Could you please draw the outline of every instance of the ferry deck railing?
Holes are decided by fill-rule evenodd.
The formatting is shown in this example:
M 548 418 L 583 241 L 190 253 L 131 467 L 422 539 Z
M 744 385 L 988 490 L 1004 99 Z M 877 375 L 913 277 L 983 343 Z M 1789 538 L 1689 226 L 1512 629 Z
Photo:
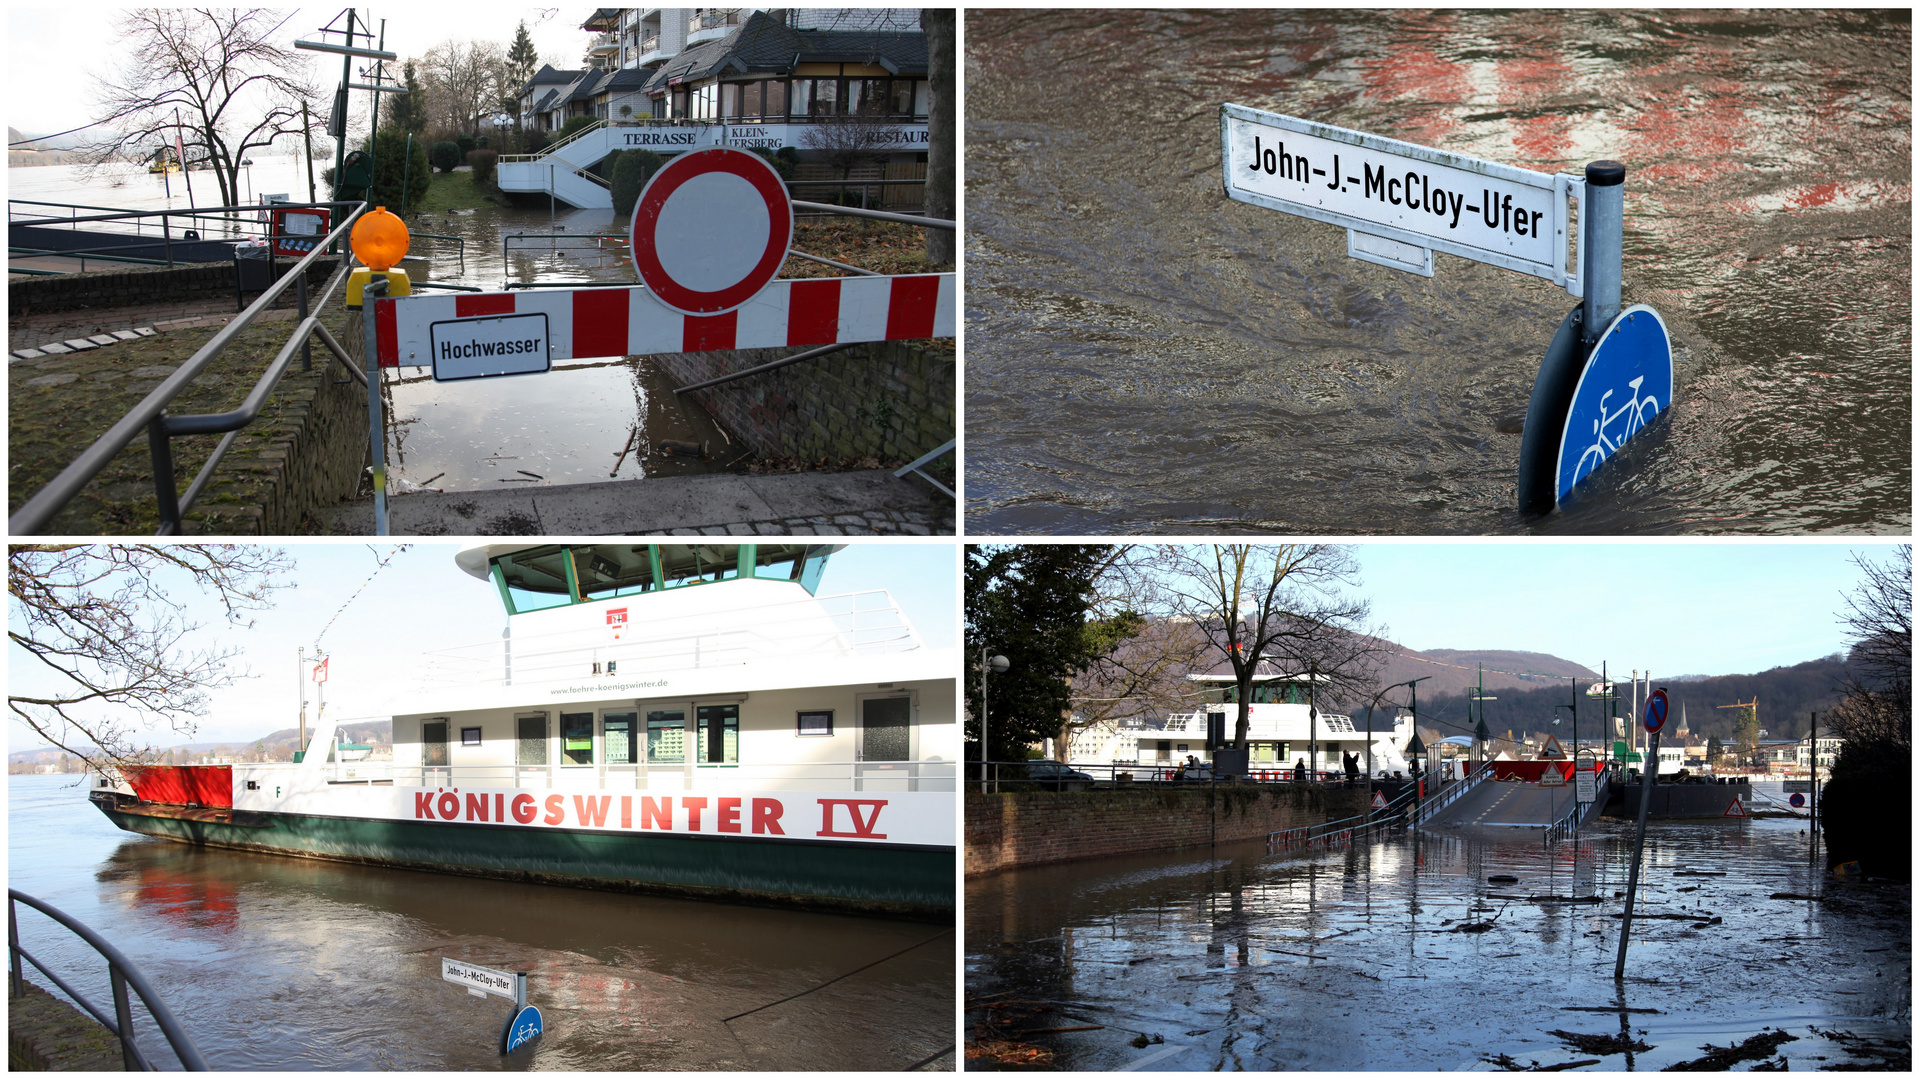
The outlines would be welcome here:
M 25 994 L 23 961 L 30 963 L 113 1034 L 121 1043 L 124 1067 L 128 1071 L 155 1071 L 155 1066 L 137 1045 L 128 990 L 138 995 L 184 1068 L 190 1071 L 208 1071 L 208 1066 L 187 1032 L 134 964 L 100 934 L 51 905 L 9 887 L 8 921 L 10 964 L 10 992 L 16 996 Z M 69 929 L 108 962 L 114 1012 L 111 1017 L 25 949 L 19 941 L 17 906 L 23 902 Z
M 1577 797 L 1577 778 L 1574 782 L 1576 796 L 1572 806 L 1545 830 L 1544 843 L 1551 845 L 1569 837 L 1577 827 L 1581 815 L 1589 806 L 1605 804 L 1609 799 L 1611 770 L 1602 768 L 1595 773 L 1595 800 L 1591 803 L 1581 803 Z
M 14 536 L 40 534 L 56 514 L 84 489 L 144 428 L 147 432 L 160 522 L 156 535 L 171 535 L 180 531 L 183 515 L 191 509 L 240 432 L 255 421 L 296 354 L 304 354 L 309 339 L 316 336 L 355 380 L 365 385 L 367 377 L 318 317 L 347 276 L 344 264 L 315 305 L 307 304 L 306 287 L 308 267 L 347 232 L 369 205 L 359 202 L 316 247 L 267 289 L 55 477 L 10 515 L 9 532 Z M 291 286 L 298 288 L 300 321 L 239 408 L 224 413 L 169 417 L 167 407 L 246 329 Z M 225 434 L 183 494 L 175 488 L 172 439 L 178 435 Z
M 336 216 L 359 204 L 339 201 L 302 203 L 287 202 L 179 209 L 139 211 L 84 205 L 13 199 L 8 201 L 8 224 L 79 231 L 79 226 L 111 223 L 132 225 L 132 233 L 90 233 L 115 239 L 115 243 L 89 247 L 40 250 L 10 247 L 10 253 L 38 257 L 110 258 L 129 249 L 161 248 L 164 257 L 150 261 L 157 265 L 176 266 L 173 244 L 239 244 L 272 237 L 271 211 L 318 208 L 331 210 Z M 18 208 L 45 207 L 67 210 L 66 216 Z M 135 261 L 125 256 L 113 261 Z M 80 215 L 79 210 L 100 212 Z M 219 235 L 200 235 L 201 230 Z

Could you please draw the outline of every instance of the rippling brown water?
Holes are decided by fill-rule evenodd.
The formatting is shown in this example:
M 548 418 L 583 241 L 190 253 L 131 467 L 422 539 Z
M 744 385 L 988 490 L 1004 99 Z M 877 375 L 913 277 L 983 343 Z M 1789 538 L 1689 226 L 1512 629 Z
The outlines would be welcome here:
M 201 848 L 120 832 L 88 802 L 77 777 L 9 776 L 8 885 L 55 906 L 103 934 L 139 966 L 216 1070 L 900 1070 L 953 1044 L 954 936 L 937 925 L 603 893 Z M 532 1049 L 502 1058 L 496 1049 L 512 1003 L 500 998 L 475 999 L 440 978 L 441 956 L 529 974 L 529 1000 L 543 1012 L 548 1033 Z M 44 915 L 21 909 L 22 943 L 95 1001 L 111 1007 L 104 962 Z M 174 1059 L 136 1004 L 143 1049 L 170 1067 Z
M 977 532 L 1801 533 L 1911 530 L 1911 40 L 1906 12 L 1186 12 L 978 11 L 967 14 L 967 484 L 969 528 Z M 1574 300 L 1545 282 L 1440 254 L 1431 280 L 1348 259 L 1343 229 L 1226 201 L 1220 186 L 1218 105 L 1231 101 L 1553 173 L 1608 156 L 1628 164 L 1623 301 L 1656 306 L 1676 336 L 1678 400 L 1663 433 L 1572 511 L 1529 523 L 1513 509 L 1520 422 L 1546 342 Z

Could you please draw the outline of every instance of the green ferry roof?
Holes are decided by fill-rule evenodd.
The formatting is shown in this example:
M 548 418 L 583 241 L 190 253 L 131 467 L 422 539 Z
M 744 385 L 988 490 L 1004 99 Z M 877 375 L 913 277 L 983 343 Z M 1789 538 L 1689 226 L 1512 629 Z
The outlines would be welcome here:
M 456 555 L 456 563 L 472 576 L 493 580 L 511 614 L 730 580 L 748 579 L 792 581 L 814 594 L 828 556 L 846 545 L 787 543 L 753 544 L 622 544 L 568 545 L 490 544 L 464 549 Z

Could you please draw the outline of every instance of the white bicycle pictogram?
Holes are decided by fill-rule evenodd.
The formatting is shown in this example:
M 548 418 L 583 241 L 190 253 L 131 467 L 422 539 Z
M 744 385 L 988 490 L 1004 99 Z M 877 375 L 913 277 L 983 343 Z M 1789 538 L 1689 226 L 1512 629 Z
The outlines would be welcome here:
M 1657 415 L 1660 407 L 1656 398 L 1650 395 L 1642 399 L 1638 390 L 1645 379 L 1645 375 L 1631 379 L 1628 385 L 1634 396 L 1630 401 L 1611 414 L 1607 412 L 1607 400 L 1616 391 L 1608 390 L 1601 396 L 1598 409 L 1601 417 L 1593 422 L 1593 431 L 1596 437 L 1595 443 L 1584 451 L 1577 463 L 1573 475 L 1573 482 L 1576 486 L 1622 445 Z M 1627 418 L 1625 431 L 1618 440 L 1609 440 L 1605 429 L 1623 415 Z

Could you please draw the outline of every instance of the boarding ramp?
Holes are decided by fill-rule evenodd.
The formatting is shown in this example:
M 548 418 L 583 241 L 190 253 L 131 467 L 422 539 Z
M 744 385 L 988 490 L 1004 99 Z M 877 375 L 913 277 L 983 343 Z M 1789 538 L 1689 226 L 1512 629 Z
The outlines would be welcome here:
M 1605 805 L 1604 777 L 1598 799 L 1577 809 L 1573 782 L 1551 785 L 1517 779 L 1500 779 L 1489 777 L 1443 806 L 1422 815 L 1419 826 L 1428 829 L 1455 829 L 1468 827 L 1538 830 L 1551 841 L 1573 826 L 1593 820 Z

